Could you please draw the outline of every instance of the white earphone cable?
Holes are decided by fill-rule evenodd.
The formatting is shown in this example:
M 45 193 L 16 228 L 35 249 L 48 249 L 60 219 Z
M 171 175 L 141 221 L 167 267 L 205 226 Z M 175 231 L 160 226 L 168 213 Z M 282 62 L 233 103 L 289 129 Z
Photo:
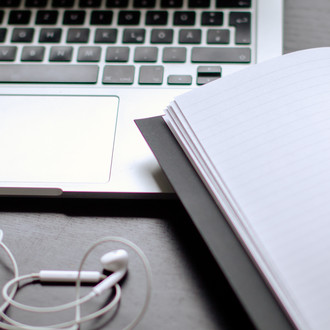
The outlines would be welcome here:
M 139 323 L 146 311 L 151 297 L 151 268 L 148 259 L 140 248 L 129 240 L 123 238 L 110 236 L 102 238 L 91 246 L 84 255 L 80 263 L 78 274 L 76 281 L 76 299 L 72 302 L 52 307 L 39 307 L 22 304 L 14 300 L 15 295 L 20 281 L 32 279 L 40 279 L 39 273 L 35 273 L 19 276 L 17 263 L 13 255 L 7 246 L 2 241 L 3 232 L 0 229 L 0 245 L 5 251 L 12 263 L 14 271 L 14 278 L 8 281 L 3 287 L 2 292 L 5 301 L 0 307 L 0 317 L 8 323 L 0 322 L 0 328 L 10 330 L 17 329 L 40 330 L 63 329 L 78 329 L 81 323 L 89 321 L 105 314 L 118 305 L 121 298 L 121 290 L 119 285 L 115 283 L 115 296 L 107 305 L 95 312 L 82 317 L 80 314 L 80 305 L 92 299 L 96 294 L 92 292 L 80 298 L 81 274 L 83 266 L 89 254 L 99 245 L 108 242 L 119 242 L 131 248 L 138 256 L 141 260 L 146 274 L 146 296 L 142 308 L 134 320 L 127 325 L 124 329 L 129 330 L 134 328 Z M 55 324 L 45 327 L 32 326 L 15 321 L 5 313 L 6 309 L 11 305 L 23 310 L 37 313 L 52 312 L 56 312 L 65 310 L 76 307 L 75 315 L 75 319 L 67 322 Z M 9 294 L 8 292 L 11 287 L 12 289 Z
M 146 293 L 145 300 L 142 307 L 140 311 L 134 320 L 125 327 L 124 330 L 128 330 L 132 329 L 139 323 L 146 311 L 150 301 L 151 293 L 152 273 L 150 265 L 148 260 L 146 256 L 142 250 L 138 246 L 132 242 L 124 238 L 112 236 L 107 236 L 94 243 L 87 251 L 84 255 L 81 261 L 78 272 L 78 278 L 76 282 L 76 299 L 79 299 L 80 295 L 80 278 L 79 274 L 81 273 L 83 265 L 88 256 L 91 252 L 95 248 L 100 245 L 109 242 L 118 242 L 123 244 L 127 246 L 133 250 L 137 254 L 141 260 L 146 274 Z M 78 304 L 76 307 L 76 320 L 79 324 L 80 314 L 80 307 Z
M 16 277 L 9 281 L 3 286 L 2 293 L 4 299 L 11 305 L 22 310 L 27 311 L 40 313 L 55 312 L 66 310 L 74 307 L 79 304 L 82 304 L 92 299 L 96 295 L 92 292 L 91 292 L 82 298 L 68 303 L 52 307 L 39 307 L 23 304 L 18 302 L 11 298 L 8 294 L 9 289 L 12 285 L 17 284 L 21 281 L 29 279 L 39 279 L 39 273 L 34 273 L 17 277 Z
M 73 320 L 61 323 L 50 325 L 46 327 L 34 326 L 29 325 L 18 322 L 9 317 L 5 314 L 1 313 L 2 316 L 10 325 L 4 323 L 0 323 L 1 328 L 6 329 L 17 329 L 40 330 L 63 329 L 78 329 L 79 327 L 75 319 Z M 87 322 L 100 316 L 108 312 L 112 309 L 119 303 L 121 296 L 121 291 L 120 287 L 117 283 L 115 286 L 116 292 L 115 296 L 106 306 L 99 310 L 93 313 L 87 315 L 79 319 L 79 323 Z
M 2 241 L 3 233 L 1 229 L 0 231 L 0 245 L 3 249 L 9 258 L 11 262 L 13 267 L 14 277 L 15 278 L 19 276 L 18 266 L 14 256 L 11 252 L 10 250 Z M 15 284 L 9 296 L 12 298 L 13 298 L 16 293 L 18 286 L 18 284 Z M 7 301 L 0 306 L 0 311 L 5 312 L 6 309 L 8 308 L 9 304 Z

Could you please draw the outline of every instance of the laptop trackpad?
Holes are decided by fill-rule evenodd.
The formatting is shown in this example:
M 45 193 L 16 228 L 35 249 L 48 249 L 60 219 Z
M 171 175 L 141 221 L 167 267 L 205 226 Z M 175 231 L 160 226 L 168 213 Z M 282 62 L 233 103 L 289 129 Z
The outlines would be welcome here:
M 119 99 L 113 96 L 35 96 L 21 95 L 9 96 L 1 95 L 0 100 L 0 149 L 1 153 L 0 170 L 0 181 L 15 182 L 28 182 L 101 183 L 109 181 Z

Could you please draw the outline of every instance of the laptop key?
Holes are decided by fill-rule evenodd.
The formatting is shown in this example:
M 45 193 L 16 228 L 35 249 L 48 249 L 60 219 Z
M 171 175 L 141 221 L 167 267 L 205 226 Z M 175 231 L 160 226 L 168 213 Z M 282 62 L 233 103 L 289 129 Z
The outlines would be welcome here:
M 38 64 L 28 65 L 30 64 L 7 64 L 5 65 L 0 65 L 0 82 L 3 83 L 65 83 L 94 84 L 97 82 L 98 72 L 98 65 L 62 65 L 58 64 L 54 65 Z
M 163 66 L 142 66 L 140 67 L 139 80 L 139 84 L 149 84 L 147 85 L 153 84 L 158 85 L 162 84 L 163 80 L 163 76 L 164 70 Z
M 195 23 L 196 16 L 195 12 L 191 11 L 178 11 L 174 13 L 174 17 L 173 24 L 179 26 L 190 25 L 194 25 Z
M 197 69 L 197 85 L 202 85 L 212 81 L 221 77 L 221 67 L 219 66 L 199 66 Z
M 172 43 L 174 31 L 171 29 L 153 29 L 151 32 L 151 43 L 157 43 L 161 44 L 166 43 Z
M 89 29 L 85 28 L 79 29 L 74 28 L 70 28 L 68 31 L 67 38 L 67 43 L 87 43 L 89 38 Z
M 69 8 L 73 7 L 74 3 L 74 0 L 52 0 L 52 7 L 59 8 Z
M 155 62 L 157 61 L 158 53 L 158 48 L 156 47 L 136 47 L 134 57 L 134 61 L 137 62 Z
M 50 52 L 49 61 L 54 62 L 66 62 L 71 61 L 72 57 L 73 48 L 68 46 L 55 46 L 51 48 Z
M 228 29 L 212 29 L 207 31 L 207 43 L 210 44 L 228 44 L 230 40 L 229 38 L 230 32 Z
M 100 7 L 101 3 L 101 0 L 80 0 L 79 3 L 79 7 L 84 8 L 96 8 Z
M 167 83 L 170 85 L 191 85 L 192 83 L 192 76 L 188 75 L 169 75 L 168 78 Z
M 203 12 L 202 15 L 201 25 L 206 26 L 221 26 L 223 23 L 223 13 L 221 12 Z
M 138 11 L 121 11 L 119 12 L 118 21 L 118 25 L 137 25 L 139 24 L 140 16 L 141 13 Z
M 8 8 L 9 7 L 19 7 L 21 2 L 20 0 L 2 0 L 0 3 L 0 7 Z
M 161 7 L 164 8 L 181 8 L 183 5 L 183 0 L 161 0 Z
M 57 28 L 44 28 L 40 30 L 39 41 L 39 42 L 44 43 L 56 43 L 60 42 L 62 31 L 61 29 Z
M 4 42 L 6 37 L 7 31 L 7 29 L 5 28 L 0 28 L 0 42 Z
M 251 14 L 248 12 L 231 12 L 230 15 L 229 24 L 236 27 L 235 42 L 237 44 L 250 44 L 251 42 Z
M 29 10 L 12 10 L 9 15 L 9 17 L 8 24 L 15 25 L 26 25 L 29 23 L 31 15 L 31 11 Z
M 11 41 L 14 42 L 21 42 L 23 43 L 28 42 L 32 42 L 34 34 L 34 29 L 32 28 L 15 28 L 13 31 Z
M 189 8 L 206 8 L 210 7 L 210 0 L 189 0 L 188 5 Z
M 26 0 L 25 2 L 25 6 L 27 7 L 40 8 L 45 7 L 47 6 L 47 2 L 49 1 L 45 0 Z
M 96 43 L 115 43 L 117 38 L 117 29 L 96 29 L 94 41 Z
M 58 15 L 58 11 L 56 10 L 40 10 L 37 12 L 36 23 L 38 25 L 55 25 L 57 21 Z
M 251 6 L 251 0 L 217 0 L 216 3 L 216 8 L 250 8 Z
M 165 47 L 163 50 L 163 56 L 162 61 L 165 63 L 184 63 L 186 60 L 186 55 L 187 51 L 186 48 L 182 47 Z
M 134 80 L 135 67 L 130 65 L 124 66 L 120 65 L 116 66 L 108 65 L 104 67 L 104 69 L 102 83 L 105 84 L 132 84 Z
M 17 51 L 17 47 L 15 46 L 0 46 L 0 61 L 14 61 L 16 56 Z
M 203 85 L 213 81 L 214 80 L 218 79 L 220 77 L 210 76 L 201 76 L 197 78 L 197 85 Z
M 198 44 L 201 42 L 201 38 L 202 34 L 200 29 L 184 29 L 179 31 L 179 43 L 192 44 Z
M 109 11 L 92 11 L 90 24 L 93 25 L 110 25 L 112 21 L 113 13 L 114 12 L 107 10 Z
M 77 10 L 78 11 L 72 10 L 68 11 L 65 11 L 64 13 L 63 24 L 66 25 L 80 25 L 84 24 L 85 16 L 85 11 L 81 11 Z
M 0 10 L 0 23 L 1 25 L 4 15 L 4 11 L 2 10 Z
M 123 43 L 144 43 L 145 37 L 145 29 L 126 29 L 124 30 L 123 39 Z
M 106 3 L 106 7 L 111 8 L 126 8 L 128 5 L 128 0 L 107 0 Z
M 136 8 L 151 8 L 155 7 L 155 2 L 157 1 L 153 0 L 134 0 L 133 5 Z
M 129 54 L 130 48 L 128 47 L 109 47 L 107 48 L 106 57 L 106 62 L 127 62 L 129 58 Z
M 97 62 L 100 60 L 101 52 L 101 47 L 80 47 L 78 53 L 77 61 L 80 62 Z
M 147 11 L 146 16 L 146 25 L 165 25 L 167 24 L 168 16 L 168 12 L 166 11 Z
M 238 47 L 234 48 L 230 47 L 214 47 L 210 48 L 206 47 L 194 47 L 192 50 L 191 61 L 194 63 L 208 63 L 206 62 L 215 63 L 251 63 L 251 49 L 249 48 Z
M 23 49 L 21 57 L 21 61 L 31 61 L 35 62 L 35 61 L 39 62 L 43 60 L 45 49 L 44 47 L 36 46 L 25 46 Z

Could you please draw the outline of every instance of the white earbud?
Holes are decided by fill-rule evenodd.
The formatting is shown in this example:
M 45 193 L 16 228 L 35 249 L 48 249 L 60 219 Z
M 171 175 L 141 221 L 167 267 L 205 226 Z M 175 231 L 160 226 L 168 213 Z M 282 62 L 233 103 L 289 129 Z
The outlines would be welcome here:
M 106 254 L 101 258 L 101 262 L 104 268 L 109 271 L 113 272 L 113 273 L 93 288 L 93 292 L 97 295 L 99 295 L 106 290 L 109 289 L 121 280 L 125 275 L 127 271 L 128 265 L 128 254 L 125 250 L 121 249 L 119 250 L 112 251 Z
M 3 232 L 0 228 L 0 242 L 2 242 L 3 234 Z
M 103 268 L 108 271 L 112 272 L 112 274 L 105 278 L 105 276 L 99 272 L 95 271 L 81 271 L 80 274 L 76 271 L 67 271 L 45 270 L 41 270 L 39 273 L 39 280 L 43 282 L 76 282 L 79 274 L 80 282 L 87 283 L 96 283 L 102 280 L 104 280 L 94 287 L 93 290 L 96 295 L 100 295 L 104 291 L 110 288 L 120 281 L 123 278 L 127 271 L 128 261 L 128 254 L 125 250 L 121 249 L 119 250 L 111 251 L 102 256 L 101 261 Z M 1 237 L 1 232 L 0 233 L 0 239 Z

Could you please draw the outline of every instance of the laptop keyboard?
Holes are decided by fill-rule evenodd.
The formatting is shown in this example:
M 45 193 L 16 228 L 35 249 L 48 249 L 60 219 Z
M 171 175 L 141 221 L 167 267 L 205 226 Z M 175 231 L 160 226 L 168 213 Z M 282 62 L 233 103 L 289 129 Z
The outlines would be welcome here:
M 254 1 L 250 0 L 89 0 L 0 0 L 0 83 L 58 83 L 130 86 L 156 86 L 201 85 L 220 77 L 224 66 L 254 63 L 255 53 L 254 31 L 255 27 Z

